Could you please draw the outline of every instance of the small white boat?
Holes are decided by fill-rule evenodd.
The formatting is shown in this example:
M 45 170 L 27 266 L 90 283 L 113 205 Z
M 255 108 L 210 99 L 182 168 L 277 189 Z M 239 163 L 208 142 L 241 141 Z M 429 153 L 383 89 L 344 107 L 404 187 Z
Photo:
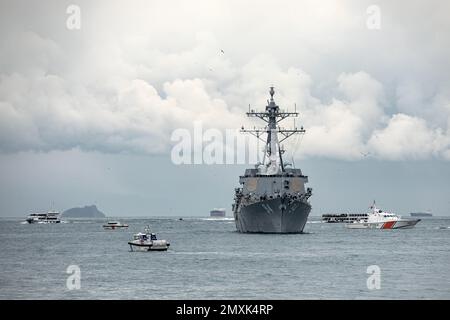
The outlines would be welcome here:
M 346 227 L 350 229 L 400 229 L 413 228 L 421 219 L 404 219 L 394 213 L 386 212 L 382 210 L 377 208 L 374 201 L 373 205 L 371 206 L 372 212 L 369 212 L 366 219 L 362 219 L 346 224 Z
M 43 224 L 48 224 L 61 223 L 60 217 L 60 213 L 56 211 L 49 211 L 46 213 L 30 213 L 26 219 L 26 222 L 30 224 L 34 223 Z
M 103 228 L 109 230 L 113 230 L 121 228 L 128 228 L 128 226 L 127 224 L 123 224 L 117 221 L 108 221 L 107 223 L 103 225 Z
M 147 226 L 144 233 L 138 233 L 134 235 L 133 240 L 129 241 L 128 243 L 130 246 L 131 251 L 137 250 L 138 251 L 167 251 L 170 244 L 167 240 L 158 240 L 155 233 L 151 233 L 149 227 Z

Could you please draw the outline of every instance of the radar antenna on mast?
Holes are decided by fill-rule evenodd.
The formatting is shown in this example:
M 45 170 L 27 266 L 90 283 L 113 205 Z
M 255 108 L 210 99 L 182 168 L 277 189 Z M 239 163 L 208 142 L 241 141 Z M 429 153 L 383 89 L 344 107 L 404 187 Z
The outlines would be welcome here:
M 268 157 L 269 161 L 267 165 L 268 167 L 267 174 L 277 174 L 285 171 L 282 154 L 284 153 L 280 146 L 283 141 L 295 134 L 301 134 L 306 133 L 302 126 L 300 130 L 296 128 L 295 123 L 293 129 L 285 129 L 278 126 L 278 123 L 289 117 L 298 117 L 299 114 L 297 113 L 295 104 L 295 112 L 288 112 L 280 111 L 279 106 L 275 104 L 274 97 L 275 91 L 273 86 L 271 86 L 269 91 L 270 97 L 270 102 L 268 99 L 266 108 L 264 112 L 257 112 L 253 110 L 249 110 L 247 113 L 247 117 L 256 117 L 266 122 L 268 124 L 263 128 L 256 128 L 248 130 L 243 128 L 242 127 L 241 132 L 246 133 L 250 133 L 265 143 L 265 151 L 264 158 Z M 261 138 L 261 134 L 267 134 L 266 141 Z M 278 133 L 282 136 L 280 141 L 278 139 Z

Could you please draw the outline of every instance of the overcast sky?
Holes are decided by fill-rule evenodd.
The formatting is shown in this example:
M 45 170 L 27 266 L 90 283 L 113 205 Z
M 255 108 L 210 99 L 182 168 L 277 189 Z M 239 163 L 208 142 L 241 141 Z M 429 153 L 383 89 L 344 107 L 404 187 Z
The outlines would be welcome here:
M 276 87 L 275 99 L 281 107 L 292 109 L 295 102 L 302 117 L 296 121 L 308 131 L 300 142 L 286 143 L 286 148 L 294 153 L 296 163 L 308 176 L 315 195 L 311 199 L 314 215 L 332 211 L 365 210 L 374 198 L 383 207 L 405 213 L 430 209 L 437 215 L 450 215 L 450 26 L 449 1 L 283 1 L 8 1 L 0 0 L 0 216 L 25 216 L 30 210 L 47 210 L 53 201 L 58 210 L 94 203 L 108 215 L 206 215 L 211 207 L 225 207 L 230 215 L 234 189 L 245 167 L 236 165 L 210 166 L 175 166 L 170 162 L 171 134 L 176 128 L 191 128 L 195 121 L 202 121 L 204 128 L 232 129 L 255 124 L 244 117 L 247 107 L 263 109 L 271 84 Z M 80 29 L 69 30 L 67 9 L 72 3 L 80 8 Z M 380 29 L 370 29 L 367 25 L 373 11 L 366 12 L 370 5 L 376 5 L 380 12 Z

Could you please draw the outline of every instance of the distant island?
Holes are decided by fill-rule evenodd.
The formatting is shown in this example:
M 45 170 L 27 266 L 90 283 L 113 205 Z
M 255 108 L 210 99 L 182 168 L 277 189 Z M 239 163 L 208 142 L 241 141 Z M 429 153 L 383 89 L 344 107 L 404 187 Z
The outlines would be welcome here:
M 95 205 L 91 205 L 89 206 L 79 207 L 73 208 L 66 210 L 62 213 L 62 217 L 67 218 L 105 218 L 105 214 L 98 210 L 96 206 Z

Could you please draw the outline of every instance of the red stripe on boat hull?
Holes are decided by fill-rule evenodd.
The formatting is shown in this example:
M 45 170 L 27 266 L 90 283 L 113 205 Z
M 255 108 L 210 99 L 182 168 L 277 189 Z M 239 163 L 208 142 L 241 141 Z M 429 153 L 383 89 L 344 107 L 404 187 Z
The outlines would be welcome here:
M 387 222 L 383 224 L 382 229 L 393 229 L 394 225 L 395 225 L 395 221 L 389 221 L 391 222 Z

